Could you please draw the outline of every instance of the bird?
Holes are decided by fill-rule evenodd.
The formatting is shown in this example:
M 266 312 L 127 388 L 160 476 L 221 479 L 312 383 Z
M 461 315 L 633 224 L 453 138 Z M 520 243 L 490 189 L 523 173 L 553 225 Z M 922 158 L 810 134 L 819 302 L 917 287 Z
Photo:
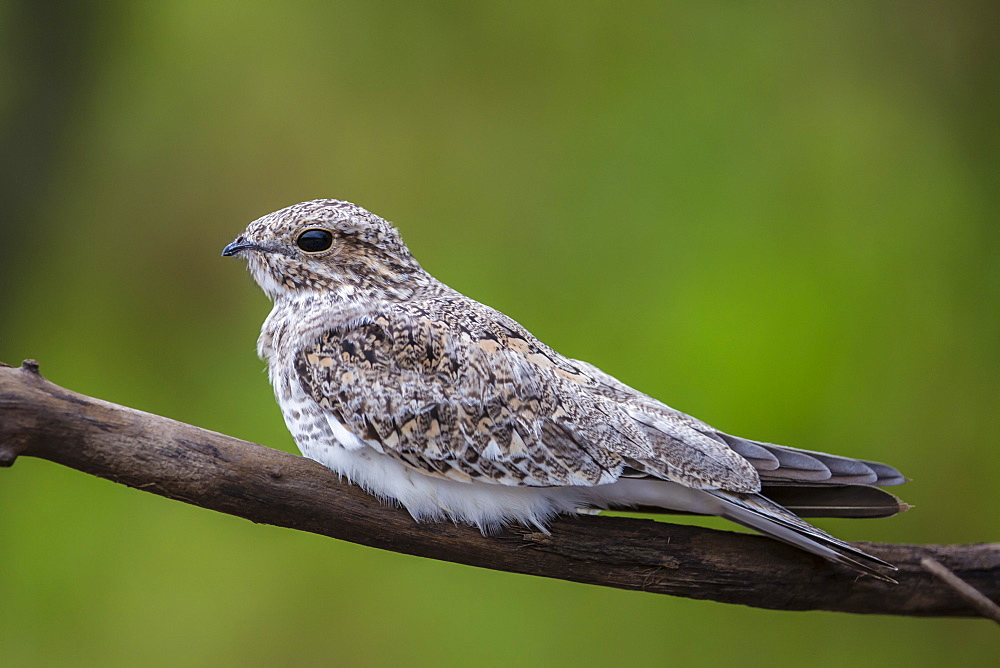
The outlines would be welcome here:
M 589 363 L 560 355 L 508 316 L 449 287 L 422 269 L 391 222 L 343 199 L 319 199 L 295 204 L 254 220 L 221 254 L 245 258 L 252 278 L 274 303 L 256 342 L 286 425 L 302 453 L 386 502 L 403 506 L 416 521 L 449 521 L 478 527 L 485 535 L 515 524 L 548 533 L 555 516 L 615 509 L 719 516 L 863 574 L 893 583 L 890 564 L 806 522 L 801 517 L 889 517 L 909 507 L 883 488 L 907 480 L 890 465 L 735 437 L 640 392 Z

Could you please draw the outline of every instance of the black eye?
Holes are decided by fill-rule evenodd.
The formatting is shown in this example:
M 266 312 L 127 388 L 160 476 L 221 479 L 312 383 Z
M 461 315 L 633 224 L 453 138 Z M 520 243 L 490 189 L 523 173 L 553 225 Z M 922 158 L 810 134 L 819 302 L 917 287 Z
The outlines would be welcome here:
M 297 246 L 303 251 L 309 253 L 319 253 L 327 250 L 332 246 L 333 236 L 328 230 L 322 229 L 308 229 L 299 234 L 296 241 Z

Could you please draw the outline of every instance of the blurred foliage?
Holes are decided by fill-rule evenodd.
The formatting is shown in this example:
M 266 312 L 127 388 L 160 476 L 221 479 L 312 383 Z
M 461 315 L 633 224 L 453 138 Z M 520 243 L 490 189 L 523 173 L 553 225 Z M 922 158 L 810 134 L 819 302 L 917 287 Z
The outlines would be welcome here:
M 269 304 L 241 267 L 218 253 L 251 219 L 296 201 L 329 196 L 350 199 L 398 223 L 416 256 L 440 279 L 518 319 L 549 343 L 728 431 L 776 442 L 890 461 L 914 479 L 902 493 L 917 509 L 893 520 L 822 522 L 843 538 L 911 542 L 971 542 L 997 539 L 1000 465 L 995 451 L 1000 411 L 1000 51 L 996 2 L 748 3 L 206 3 L 202 2 L 52 3 L 0 3 L 0 154 L 5 241 L 0 247 L 0 360 L 38 359 L 46 376 L 68 388 L 294 452 L 253 346 Z M 885 665 L 986 664 L 1000 646 L 987 622 L 771 612 L 534 579 L 391 554 L 217 515 L 28 458 L 0 473 L 0 655 L 5 665 L 402 664 L 624 665 L 757 662 L 840 666 L 851 658 Z

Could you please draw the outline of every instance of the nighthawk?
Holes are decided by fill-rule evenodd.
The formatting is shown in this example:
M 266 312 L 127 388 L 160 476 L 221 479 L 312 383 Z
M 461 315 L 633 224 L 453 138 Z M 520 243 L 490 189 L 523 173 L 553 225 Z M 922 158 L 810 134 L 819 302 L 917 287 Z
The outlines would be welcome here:
M 891 565 L 801 520 L 799 516 L 882 517 L 900 512 L 906 505 L 878 487 L 903 483 L 903 475 L 888 465 L 733 437 L 632 388 L 586 362 L 567 358 L 544 344 L 513 319 L 444 285 L 420 267 L 391 223 L 352 203 L 336 200 L 315 200 L 291 206 L 255 220 L 222 253 L 245 258 L 253 278 L 274 302 L 258 340 L 258 354 L 268 363 L 270 379 L 287 425 L 301 451 L 382 499 L 401 503 L 416 520 L 450 520 L 474 525 L 485 531 L 515 522 L 544 530 L 554 515 L 592 509 L 637 508 L 721 516 L 817 555 L 887 581 Z

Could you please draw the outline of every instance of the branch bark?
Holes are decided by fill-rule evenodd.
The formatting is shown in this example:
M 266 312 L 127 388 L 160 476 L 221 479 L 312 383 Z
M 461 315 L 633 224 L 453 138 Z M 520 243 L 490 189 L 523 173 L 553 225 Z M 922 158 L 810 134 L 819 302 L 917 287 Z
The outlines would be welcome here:
M 859 543 L 861 548 L 899 566 L 896 586 L 857 574 L 780 543 L 758 536 L 632 518 L 583 516 L 555 521 L 551 535 L 516 527 L 486 538 L 473 528 L 446 523 L 416 524 L 404 510 L 387 506 L 310 460 L 158 416 L 78 394 L 55 385 L 40 376 L 36 362 L 26 361 L 19 369 L 0 364 L 0 466 L 11 466 L 19 455 L 37 457 L 132 487 L 260 523 L 291 528 L 392 551 L 493 569 L 613 587 L 782 610 L 816 610 L 918 616 L 980 616 L 980 612 L 956 591 L 922 567 L 924 558 L 940 562 L 967 584 L 994 601 L 1000 598 L 1000 543 L 967 545 L 914 545 Z

